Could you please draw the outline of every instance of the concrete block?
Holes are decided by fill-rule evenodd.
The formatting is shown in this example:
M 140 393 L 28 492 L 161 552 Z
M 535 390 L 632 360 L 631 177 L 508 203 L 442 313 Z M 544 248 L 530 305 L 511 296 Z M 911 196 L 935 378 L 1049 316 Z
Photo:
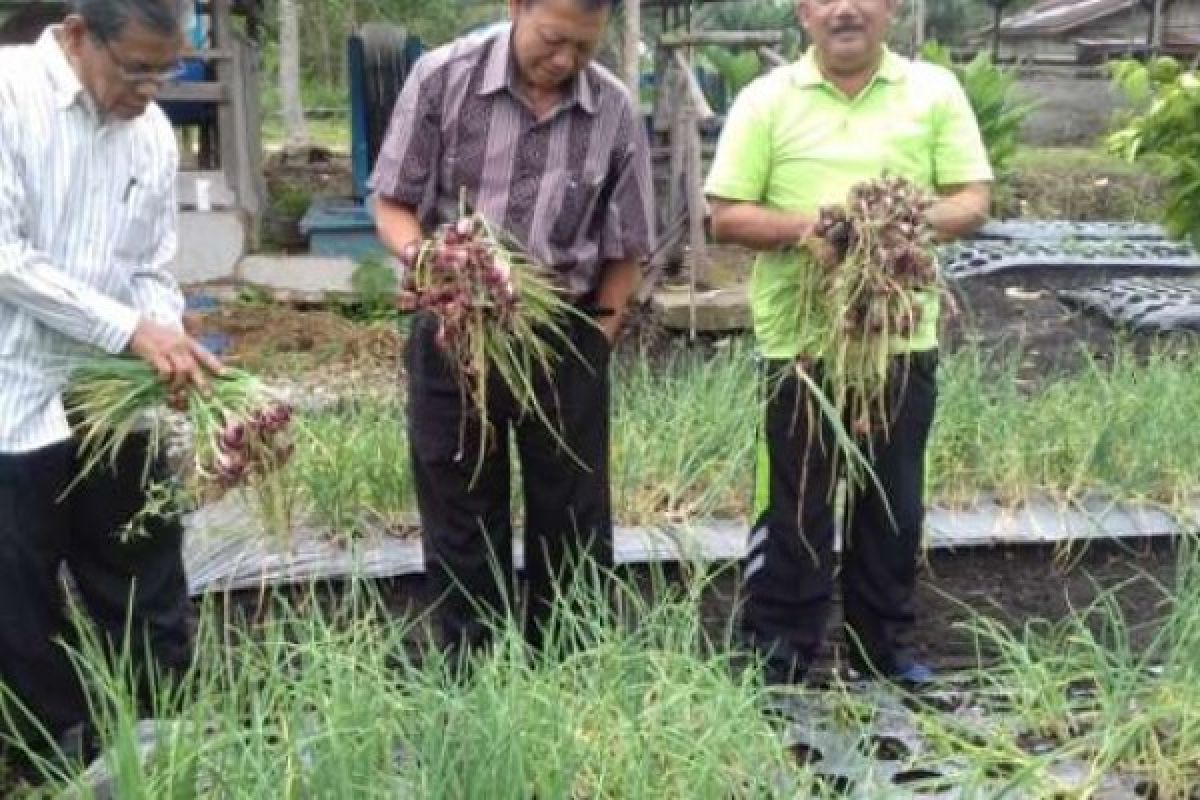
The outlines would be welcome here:
M 184 286 L 216 281 L 233 279 L 238 263 L 245 254 L 246 236 L 244 227 L 238 214 L 233 211 L 217 211 L 207 212 L 181 211 L 179 222 L 179 252 L 171 268 L 172 273 Z
M 276 294 L 288 295 L 292 300 L 320 302 L 329 294 L 345 294 L 353 291 L 351 278 L 357 265 L 351 259 L 334 257 L 253 255 L 243 259 L 235 274 L 239 281 L 259 286 Z
M 746 330 L 750 325 L 749 305 L 745 286 L 735 286 L 728 288 L 696 292 L 696 330 L 704 332 L 720 332 Z M 653 305 L 666 327 L 675 330 L 688 330 L 690 323 L 690 297 L 687 289 L 663 289 L 654 294 Z

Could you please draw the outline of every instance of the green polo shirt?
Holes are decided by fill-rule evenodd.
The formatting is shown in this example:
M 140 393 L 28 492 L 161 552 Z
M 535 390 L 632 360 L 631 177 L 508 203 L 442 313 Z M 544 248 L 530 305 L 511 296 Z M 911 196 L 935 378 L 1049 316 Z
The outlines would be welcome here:
M 956 77 L 946 69 L 928 63 L 909 60 L 887 51 L 872 82 L 852 100 L 823 78 L 811 50 L 796 63 L 776 69 L 753 82 L 739 94 L 726 120 L 705 189 L 712 198 L 761 204 L 777 210 L 812 213 L 824 205 L 844 202 L 853 184 L 895 173 L 928 188 L 991 180 L 992 174 L 974 115 Z M 815 354 L 815 332 L 828 322 L 828 310 L 799 300 L 800 271 L 809 267 L 802 247 L 758 254 L 750 287 L 750 300 L 755 332 L 762 353 L 769 358 L 789 358 L 803 353 Z M 934 348 L 937 344 L 938 294 L 918 291 L 914 300 L 923 307 L 920 324 L 909 339 L 895 343 L 896 353 Z

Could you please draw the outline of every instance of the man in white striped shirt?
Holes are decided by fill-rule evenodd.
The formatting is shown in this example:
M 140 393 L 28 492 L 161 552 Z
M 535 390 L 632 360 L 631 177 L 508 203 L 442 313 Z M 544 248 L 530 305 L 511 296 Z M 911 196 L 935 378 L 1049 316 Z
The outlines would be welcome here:
M 205 373 L 220 371 L 220 363 L 182 330 L 183 297 L 166 268 L 177 247 L 174 186 L 178 157 L 171 125 L 152 101 L 161 84 L 175 75 L 182 41 L 176 0 L 72 0 L 71 13 L 31 46 L 0 48 L 0 680 L 54 738 L 86 722 L 86 706 L 78 680 L 58 639 L 71 639 L 57 581 L 58 568 L 66 562 L 98 631 L 117 648 L 126 642 L 127 623 L 135 659 L 146 642 L 159 669 L 183 671 L 190 660 L 189 609 L 181 555 L 182 529 L 176 514 L 155 517 L 145 524 L 149 536 L 123 541 L 116 534 L 145 504 L 140 467 L 149 456 L 144 436 L 123 454 L 115 471 L 90 478 L 63 495 L 77 471 L 76 452 L 62 398 L 64 356 L 91 348 L 114 353 L 129 352 L 150 362 L 175 391 L 205 384 Z M 29 742 L 31 726 L 18 724 L 14 733 Z

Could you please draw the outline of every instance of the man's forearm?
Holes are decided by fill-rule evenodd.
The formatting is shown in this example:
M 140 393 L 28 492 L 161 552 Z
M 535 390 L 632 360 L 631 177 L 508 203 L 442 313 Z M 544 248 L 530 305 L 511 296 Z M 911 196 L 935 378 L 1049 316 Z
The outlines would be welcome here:
M 43 324 L 73 339 L 87 343 L 111 353 L 118 353 L 125 348 L 140 317 L 137 310 L 75 279 L 53 265 L 47 256 L 26 246 L 20 241 L 4 241 L 0 236 L 0 299 L 26 311 Z
M 608 314 L 599 319 L 599 323 L 612 341 L 615 337 L 625 316 L 630 298 L 636 289 L 639 281 L 640 273 L 638 261 L 633 260 L 607 261 L 602 270 L 596 297 L 596 305 Z
M 611 310 L 617 317 L 623 314 L 633 293 L 637 287 L 639 276 L 639 266 L 635 260 L 609 261 L 603 267 L 597 292 L 597 304 L 600 308 Z
M 719 242 L 741 245 L 756 250 L 773 250 L 797 244 L 810 235 L 815 221 L 815 216 L 775 210 L 753 203 L 737 203 L 716 201 L 712 216 L 712 235 Z
M 395 255 L 400 255 L 407 245 L 421 241 L 423 234 L 420 223 L 413 208 L 393 202 L 385 198 L 377 197 L 375 203 L 376 228 L 380 239 L 386 248 Z
M 987 222 L 990 203 L 990 186 L 984 183 L 954 187 L 945 191 L 928 213 L 928 218 L 940 240 L 947 241 L 970 235 Z

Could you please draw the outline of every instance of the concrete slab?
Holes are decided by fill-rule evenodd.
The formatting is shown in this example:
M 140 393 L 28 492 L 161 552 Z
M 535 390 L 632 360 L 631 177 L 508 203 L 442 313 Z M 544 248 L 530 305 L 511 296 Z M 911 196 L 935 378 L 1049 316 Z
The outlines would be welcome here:
M 245 253 L 246 243 L 246 232 L 238 213 L 233 211 L 213 211 L 209 212 L 181 211 L 179 217 L 179 252 L 170 270 L 181 283 L 186 286 L 233 279 L 238 265 Z
M 750 326 L 749 304 L 745 285 L 697 292 L 695 297 L 696 307 L 695 327 L 698 332 L 722 332 L 744 330 Z M 665 288 L 653 294 L 653 307 L 667 328 L 684 331 L 689 330 L 691 323 L 691 296 L 686 288 Z
M 300 302 L 321 302 L 329 293 L 340 294 L 353 292 L 351 279 L 357 264 L 349 259 L 332 257 L 252 255 L 242 260 L 236 272 L 236 278 L 242 282 L 257 285 L 274 293 L 287 295 L 290 300 Z

